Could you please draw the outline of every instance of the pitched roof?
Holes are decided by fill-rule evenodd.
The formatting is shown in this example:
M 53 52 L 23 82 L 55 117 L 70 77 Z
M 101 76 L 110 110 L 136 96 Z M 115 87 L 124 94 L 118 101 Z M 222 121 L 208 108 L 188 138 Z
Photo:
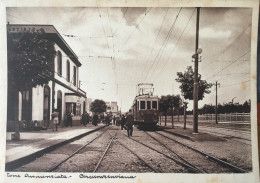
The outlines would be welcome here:
M 44 31 L 47 35 L 47 37 L 51 39 L 61 47 L 61 48 L 74 63 L 79 67 L 82 65 L 78 59 L 77 55 L 74 52 L 56 29 L 53 25 L 47 25 L 29 24 L 7 24 L 7 32 L 11 33 L 28 32 L 34 32 L 38 30 L 43 29 Z

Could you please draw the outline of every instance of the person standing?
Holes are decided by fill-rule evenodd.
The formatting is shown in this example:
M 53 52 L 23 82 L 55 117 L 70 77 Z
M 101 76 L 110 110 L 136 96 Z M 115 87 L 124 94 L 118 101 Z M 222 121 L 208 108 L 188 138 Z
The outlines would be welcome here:
M 74 116 L 72 112 L 69 111 L 67 114 L 67 126 L 71 126 L 72 128 L 72 117 Z
M 133 119 L 133 115 L 129 113 L 128 112 L 126 119 L 127 133 L 128 137 L 132 136 L 133 132 L 133 123 L 134 123 Z
M 59 122 L 58 115 L 59 117 L 59 114 L 57 110 L 55 109 L 54 108 L 54 112 L 51 114 L 53 122 L 53 131 L 54 133 L 54 129 L 56 126 L 56 131 L 58 131 L 57 127 Z
M 125 127 L 125 124 L 126 120 L 124 114 L 123 114 L 121 118 L 121 129 L 122 131 Z

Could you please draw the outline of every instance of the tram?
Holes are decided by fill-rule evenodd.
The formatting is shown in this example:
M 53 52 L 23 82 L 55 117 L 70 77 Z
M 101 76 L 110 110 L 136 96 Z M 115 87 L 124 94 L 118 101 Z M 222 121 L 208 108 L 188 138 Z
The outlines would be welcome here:
M 137 87 L 138 93 L 133 102 L 133 104 L 130 110 L 134 117 L 134 124 L 137 125 L 150 125 L 152 126 L 157 124 L 159 120 L 159 97 L 153 95 L 154 87 L 153 89 L 153 84 L 149 83 L 142 83 L 137 85 Z

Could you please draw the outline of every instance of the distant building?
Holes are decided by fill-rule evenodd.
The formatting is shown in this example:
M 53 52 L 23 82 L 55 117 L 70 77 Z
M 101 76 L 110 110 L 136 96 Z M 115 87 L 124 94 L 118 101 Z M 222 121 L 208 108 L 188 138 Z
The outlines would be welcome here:
M 33 120 L 37 120 L 39 124 L 37 125 L 45 126 L 47 121 L 51 119 L 51 114 L 55 107 L 59 112 L 60 123 L 62 126 L 66 118 L 66 114 L 69 110 L 74 113 L 73 121 L 73 125 L 79 125 L 81 116 L 84 110 L 86 112 L 86 92 L 80 89 L 79 80 L 79 68 L 81 65 L 78 58 L 53 25 L 17 25 L 7 24 L 7 30 L 9 34 L 17 34 L 22 31 L 33 32 L 42 29 L 44 30 L 47 39 L 51 39 L 55 44 L 54 46 L 57 53 L 53 61 L 52 68 L 52 74 L 50 82 L 43 86 L 36 86 L 36 87 L 26 91 L 20 92 L 18 101 L 14 101 L 13 98 L 18 98 L 12 96 L 15 94 L 14 90 L 8 82 L 8 112 L 7 119 L 8 121 L 7 126 L 13 126 L 14 118 L 15 114 L 14 105 L 18 105 L 18 112 L 19 120 L 25 120 L 29 121 Z
M 106 112 L 112 112 L 113 115 L 116 115 L 118 112 L 118 107 L 117 102 L 106 102 L 107 108 Z
M 91 98 L 87 98 L 86 108 L 86 112 L 90 114 L 91 116 L 92 114 L 91 110 L 90 112 L 90 107 L 93 100 Z

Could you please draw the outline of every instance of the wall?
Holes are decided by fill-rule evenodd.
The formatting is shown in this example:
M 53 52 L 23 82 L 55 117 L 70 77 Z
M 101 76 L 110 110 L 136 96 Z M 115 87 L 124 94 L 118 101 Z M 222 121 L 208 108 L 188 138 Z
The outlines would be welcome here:
M 33 100 L 32 105 L 32 120 L 43 120 L 43 101 L 44 97 L 43 92 L 44 94 L 44 90 L 43 86 L 39 86 L 39 84 L 37 87 L 32 89 L 32 102 Z
M 67 56 L 60 47 L 56 44 L 54 46 L 56 51 L 60 51 L 62 55 L 62 74 L 61 76 L 57 74 L 58 72 L 57 64 L 58 62 L 58 58 L 57 54 L 54 60 L 55 64 L 54 65 L 55 75 L 54 73 L 54 78 L 57 79 L 67 85 L 76 90 L 77 90 L 78 78 L 76 80 L 76 87 L 73 83 L 73 69 L 75 65 L 78 73 L 78 68 L 74 62 L 68 57 Z M 70 64 L 70 77 L 69 82 L 66 77 L 67 77 L 67 60 L 69 60 Z M 76 76 L 77 78 L 77 75 Z

